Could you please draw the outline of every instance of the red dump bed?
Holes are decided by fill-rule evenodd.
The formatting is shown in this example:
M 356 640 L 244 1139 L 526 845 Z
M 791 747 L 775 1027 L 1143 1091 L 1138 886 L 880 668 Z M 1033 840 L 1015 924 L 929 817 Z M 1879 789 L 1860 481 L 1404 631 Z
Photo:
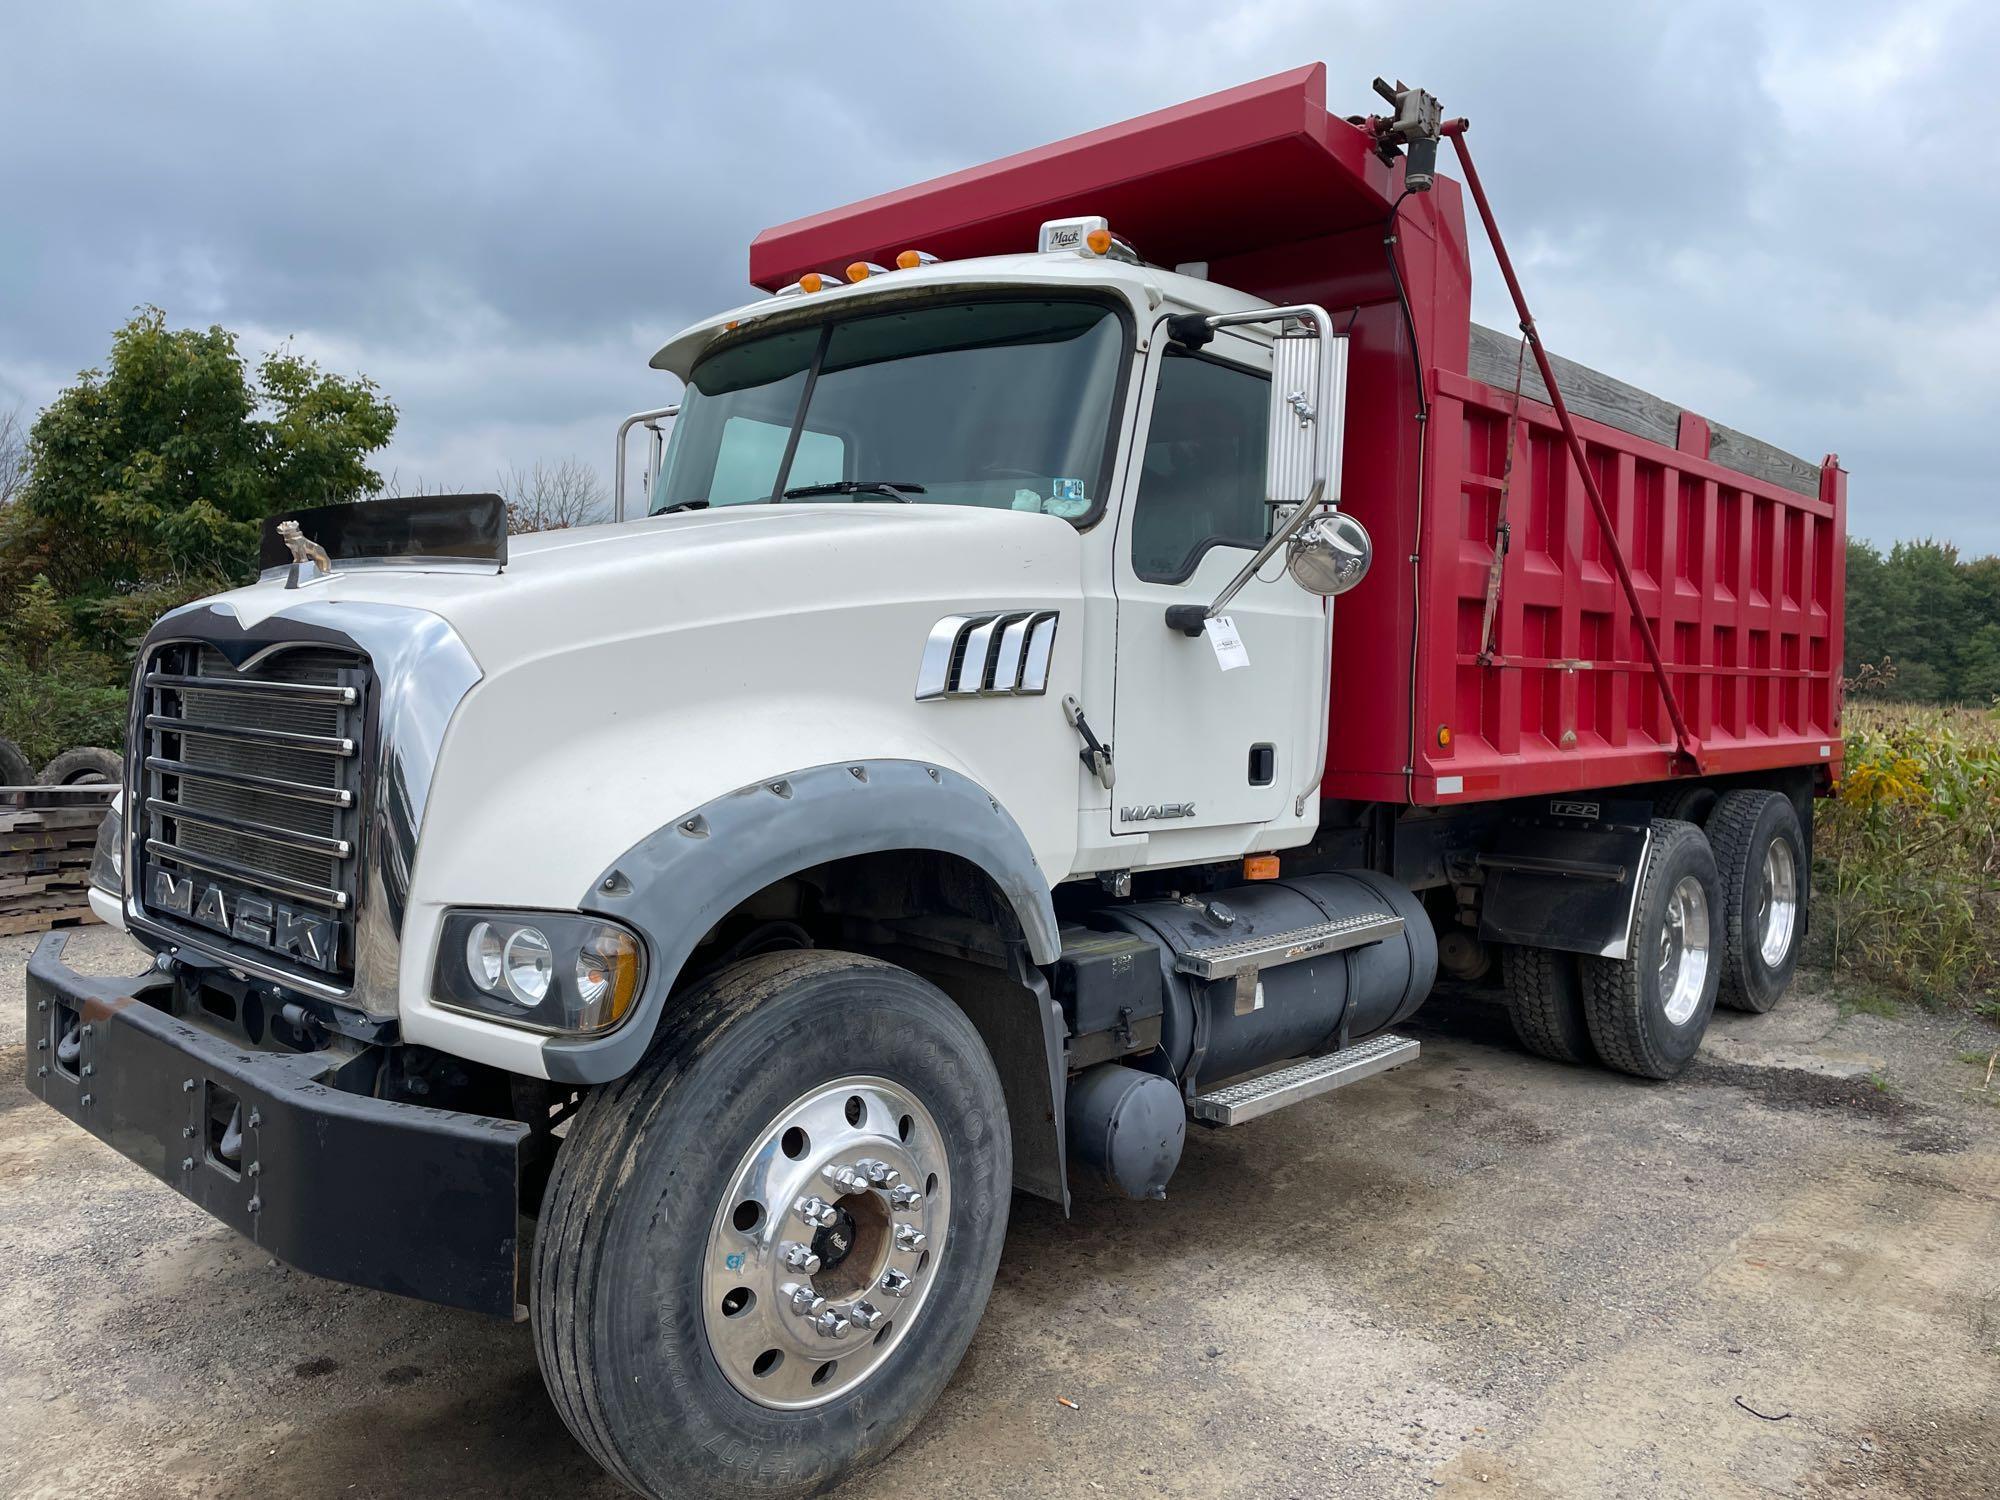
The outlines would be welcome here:
M 764 232 L 751 247 L 751 280 L 767 289 L 861 258 L 887 262 L 908 246 L 951 258 L 1029 250 L 1043 219 L 1097 213 L 1154 264 L 1206 261 L 1210 279 L 1279 302 L 1312 301 L 1353 315 L 1342 501 L 1376 538 L 1374 571 L 1337 605 L 1327 796 L 1437 804 L 1664 780 L 1677 774 L 1673 730 L 1586 494 L 1530 361 L 1515 414 L 1515 343 L 1470 324 L 1470 265 L 1460 187 L 1447 177 L 1401 204 L 1395 245 L 1422 360 L 1414 359 L 1382 242 L 1402 172 L 1377 160 L 1369 132 L 1325 111 L 1323 66 L 1316 65 Z M 1557 372 L 1708 775 L 1802 764 L 1838 771 L 1846 477 L 1832 458 L 1816 467 L 1582 367 L 1559 361 Z M 1509 534 L 1488 637 L 1484 626 L 1505 484 Z

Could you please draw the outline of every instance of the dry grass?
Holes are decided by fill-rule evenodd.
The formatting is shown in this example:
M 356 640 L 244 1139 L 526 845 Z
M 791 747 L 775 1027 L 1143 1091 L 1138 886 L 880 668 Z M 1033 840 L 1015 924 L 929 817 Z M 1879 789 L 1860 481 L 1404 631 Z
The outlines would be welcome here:
M 1816 926 L 1834 968 L 1893 986 L 1926 1001 L 1944 1001 L 2000 1017 L 2000 800 L 2000 712 L 1863 702 L 1847 706 L 1846 773 L 1838 797 L 1819 803 L 1816 827 Z

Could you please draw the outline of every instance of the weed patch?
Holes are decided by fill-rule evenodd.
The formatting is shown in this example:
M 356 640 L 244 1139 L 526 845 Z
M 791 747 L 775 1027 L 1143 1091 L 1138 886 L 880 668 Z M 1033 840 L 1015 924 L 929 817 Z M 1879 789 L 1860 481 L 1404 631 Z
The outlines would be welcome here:
M 1835 971 L 1878 982 L 1910 998 L 1940 996 L 2000 1023 L 2000 796 L 2000 711 L 1860 702 L 1847 706 L 1845 775 L 1838 795 L 1818 804 L 1815 831 L 1816 921 Z M 1843 1001 L 1842 1012 L 1894 1016 L 1895 1003 L 1866 993 Z

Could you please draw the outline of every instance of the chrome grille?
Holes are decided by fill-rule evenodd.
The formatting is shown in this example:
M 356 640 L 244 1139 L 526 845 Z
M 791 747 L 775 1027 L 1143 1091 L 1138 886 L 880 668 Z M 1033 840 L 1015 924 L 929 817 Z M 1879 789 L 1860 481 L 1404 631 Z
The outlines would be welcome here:
M 352 977 L 363 728 L 368 675 L 363 659 L 352 652 L 306 647 L 276 650 L 240 673 L 212 646 L 176 643 L 155 653 L 142 680 L 143 706 L 137 895 L 151 916 L 178 926 L 213 929 L 241 945 L 319 976 Z

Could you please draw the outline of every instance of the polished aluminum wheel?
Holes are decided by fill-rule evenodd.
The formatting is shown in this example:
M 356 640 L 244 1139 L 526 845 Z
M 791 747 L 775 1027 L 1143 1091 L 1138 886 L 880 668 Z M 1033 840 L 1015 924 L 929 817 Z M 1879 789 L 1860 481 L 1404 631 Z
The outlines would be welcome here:
M 1673 888 L 1667 907 L 1660 949 L 1659 972 L 1660 989 L 1667 1021 L 1676 1026 L 1684 1025 L 1697 1011 L 1706 983 L 1710 954 L 1709 908 L 1706 893 L 1697 877 L 1684 875 Z
M 737 1166 L 710 1229 L 703 1273 L 703 1323 L 710 1349 L 727 1379 L 740 1393 L 768 1407 L 802 1410 L 832 1400 L 863 1382 L 907 1335 L 924 1310 L 949 1223 L 950 1187 L 944 1141 L 928 1110 L 903 1088 L 880 1077 L 856 1076 L 823 1085 L 794 1103 L 768 1125 Z
M 1764 863 L 1763 893 L 1756 919 L 1760 955 L 1766 968 L 1776 969 L 1782 964 L 1791 947 L 1798 909 L 1798 866 L 1790 845 L 1783 839 L 1774 837 L 1767 847 Z

